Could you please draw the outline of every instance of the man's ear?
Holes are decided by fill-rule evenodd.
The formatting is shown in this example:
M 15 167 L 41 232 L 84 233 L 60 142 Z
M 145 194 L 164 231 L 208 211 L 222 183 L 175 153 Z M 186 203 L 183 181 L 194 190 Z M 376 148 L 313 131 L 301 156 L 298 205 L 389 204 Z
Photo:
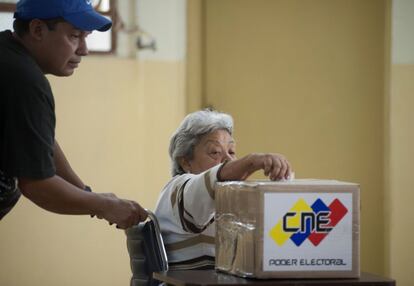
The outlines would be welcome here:
M 30 21 L 29 26 L 29 33 L 32 38 L 39 41 L 43 39 L 47 30 L 48 30 L 45 22 L 41 20 L 37 19 L 34 19 Z
M 180 160 L 178 160 L 181 167 L 184 171 L 188 173 L 188 171 L 189 173 L 191 169 L 191 165 L 189 161 L 189 160 L 185 159 L 187 158 L 182 157 L 180 158 L 178 159 Z

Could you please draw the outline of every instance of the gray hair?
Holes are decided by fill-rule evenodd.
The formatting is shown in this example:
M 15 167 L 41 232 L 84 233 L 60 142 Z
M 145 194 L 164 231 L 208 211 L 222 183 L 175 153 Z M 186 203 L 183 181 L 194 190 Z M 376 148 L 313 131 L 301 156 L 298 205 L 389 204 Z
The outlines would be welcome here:
M 199 142 L 202 136 L 221 129 L 228 131 L 231 136 L 233 132 L 233 118 L 228 114 L 205 109 L 205 110 L 197 111 L 189 114 L 185 117 L 181 124 L 175 132 L 170 140 L 169 153 L 172 163 L 172 174 L 173 176 L 185 173 L 179 162 L 180 158 L 192 159 L 194 148 Z

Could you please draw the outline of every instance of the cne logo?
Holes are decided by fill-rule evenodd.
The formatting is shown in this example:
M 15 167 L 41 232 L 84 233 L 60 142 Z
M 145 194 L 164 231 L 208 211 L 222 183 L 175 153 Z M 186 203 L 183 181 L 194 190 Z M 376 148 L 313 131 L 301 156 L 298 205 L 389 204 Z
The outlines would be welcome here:
M 319 197 L 310 207 L 302 197 L 293 206 L 278 222 L 269 232 L 270 237 L 274 240 L 277 245 L 283 246 L 289 238 L 298 248 L 307 238 L 314 246 L 318 246 L 321 242 L 348 212 L 347 208 L 341 203 L 339 199 L 334 199 L 328 207 Z

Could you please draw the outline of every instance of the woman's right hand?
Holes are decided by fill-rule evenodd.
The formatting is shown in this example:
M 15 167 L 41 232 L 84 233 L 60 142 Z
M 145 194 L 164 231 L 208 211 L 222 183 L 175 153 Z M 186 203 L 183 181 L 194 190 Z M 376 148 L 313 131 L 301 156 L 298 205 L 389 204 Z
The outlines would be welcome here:
M 248 178 L 251 174 L 258 170 L 263 170 L 265 176 L 274 181 L 276 180 L 287 179 L 291 176 L 291 167 L 289 162 L 283 155 L 274 153 L 252 153 L 240 159 L 235 160 L 227 162 L 221 169 L 218 175 L 219 180 L 223 181 L 230 180 L 244 180 Z

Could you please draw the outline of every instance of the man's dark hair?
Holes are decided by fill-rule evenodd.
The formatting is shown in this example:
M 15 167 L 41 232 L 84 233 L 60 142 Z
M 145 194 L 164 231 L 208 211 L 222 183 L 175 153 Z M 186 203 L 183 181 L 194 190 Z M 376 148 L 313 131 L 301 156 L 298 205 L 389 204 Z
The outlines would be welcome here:
M 16 18 L 13 23 L 13 28 L 16 33 L 20 38 L 29 32 L 29 26 L 30 22 L 34 19 L 29 20 L 25 20 L 17 18 Z M 66 21 L 62 18 L 55 18 L 51 19 L 46 19 L 48 20 L 39 19 L 45 23 L 49 30 L 54 30 L 57 24 L 61 22 L 65 22 Z
M 24 36 L 23 35 L 27 34 L 29 30 L 29 26 L 30 20 L 29 21 L 16 18 L 13 23 L 13 28 L 15 33 L 20 37 Z

